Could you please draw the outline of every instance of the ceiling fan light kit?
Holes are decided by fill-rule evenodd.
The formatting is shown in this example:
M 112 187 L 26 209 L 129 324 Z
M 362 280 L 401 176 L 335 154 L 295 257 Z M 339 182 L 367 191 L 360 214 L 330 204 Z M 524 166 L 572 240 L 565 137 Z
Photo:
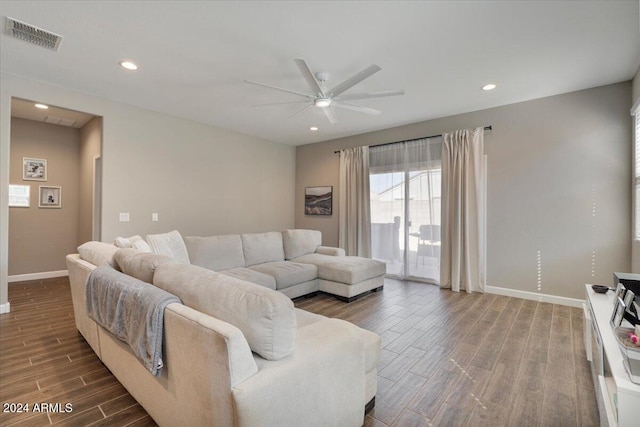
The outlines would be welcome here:
M 314 100 L 315 107 L 316 106 L 321 108 L 325 108 L 330 106 L 331 104 L 331 99 L 329 98 L 323 97 L 319 97 Z
M 325 72 L 312 73 L 304 60 L 300 59 L 295 59 L 296 64 L 311 90 L 311 94 L 304 93 L 253 81 L 244 80 L 248 83 L 292 94 L 306 98 L 302 103 L 310 103 L 290 116 L 291 117 L 314 106 L 321 108 L 330 123 L 338 123 L 333 110 L 333 106 L 358 112 L 371 115 L 377 115 L 382 113 L 378 110 L 346 102 L 345 101 L 404 95 L 404 90 L 398 90 L 341 95 L 348 90 L 382 69 L 374 64 L 356 74 L 329 90 L 324 90 L 325 83 L 330 77 L 329 73 Z M 284 103 L 272 103 L 260 105 L 275 105 Z

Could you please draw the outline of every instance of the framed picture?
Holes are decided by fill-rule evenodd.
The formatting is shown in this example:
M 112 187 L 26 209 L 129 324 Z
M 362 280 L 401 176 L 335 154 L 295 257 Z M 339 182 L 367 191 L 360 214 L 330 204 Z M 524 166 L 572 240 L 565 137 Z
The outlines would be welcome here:
M 47 181 L 47 160 L 45 159 L 23 158 L 23 180 Z
M 626 308 L 624 301 L 618 297 L 615 301 L 615 305 L 611 319 L 611 324 L 613 328 L 617 327 L 621 325 Z
M 30 185 L 9 185 L 9 207 L 30 207 Z
M 324 186 L 320 187 L 305 187 L 305 215 L 332 215 L 332 186 Z
M 615 295 L 616 297 L 621 299 L 624 300 L 625 296 L 626 289 L 622 283 L 618 282 L 617 287 L 616 285 Z M 614 303 L 615 305 L 615 300 Z
M 635 299 L 635 294 L 630 289 L 626 291 L 624 299 L 625 306 L 630 308 L 632 305 Z
M 61 187 L 45 186 L 39 186 L 39 208 L 61 208 Z

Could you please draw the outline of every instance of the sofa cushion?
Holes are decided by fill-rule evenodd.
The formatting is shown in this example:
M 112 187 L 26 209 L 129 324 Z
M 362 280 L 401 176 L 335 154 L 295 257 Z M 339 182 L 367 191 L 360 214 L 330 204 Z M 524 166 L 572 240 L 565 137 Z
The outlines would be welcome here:
M 345 256 L 345 250 L 341 248 L 324 246 L 318 246 L 318 247 L 315 252 L 315 253 L 334 256 Z
M 364 342 L 365 358 L 365 372 L 369 372 L 378 365 L 381 346 L 381 337 L 375 333 L 369 331 L 352 324 L 349 324 L 354 328 L 355 328 L 362 337 Z M 327 318 L 327 317 L 300 309 L 296 309 L 296 318 L 298 329 L 299 329 Z
M 241 234 L 245 262 L 245 266 L 248 267 L 258 264 L 277 261 L 284 261 L 284 255 L 282 233 L 278 232 L 268 232 L 266 233 Z
M 365 355 L 365 372 L 368 372 L 375 368 L 378 365 L 381 348 L 381 337 L 377 334 L 372 332 L 365 329 L 360 328 L 362 335 L 364 339 Z
M 304 255 L 314 253 L 318 247 L 322 242 L 322 235 L 320 231 L 312 230 L 295 229 L 293 230 L 286 230 L 282 232 L 285 259 L 289 260 Z
M 271 289 L 199 267 L 172 262 L 160 264 L 157 268 L 153 280 L 153 284 L 179 297 L 185 305 L 235 326 L 242 331 L 252 351 L 269 360 L 278 360 L 290 354 L 294 348 L 296 333 L 296 318 L 293 302 L 284 295 Z
M 320 254 L 310 254 L 294 259 L 295 262 L 312 264 L 318 267 L 318 277 L 322 279 L 351 285 L 361 282 L 365 280 L 381 276 L 386 273 L 386 265 L 380 261 L 354 256 L 338 257 Z
M 108 265 L 118 269 L 117 264 L 114 258 L 115 254 L 118 250 L 116 246 L 107 243 L 95 241 L 90 241 L 81 245 L 77 248 L 79 254 L 82 259 L 98 266 Z
M 240 235 L 232 235 L 201 237 L 189 236 L 183 238 L 186 246 L 191 264 L 203 267 L 211 270 L 218 271 L 241 267 L 245 267 L 244 255 Z
M 153 283 L 153 277 L 156 269 L 161 263 L 174 261 L 171 257 L 164 255 L 142 252 L 132 248 L 124 248 L 117 251 L 115 255 L 115 260 L 117 264 L 122 272 L 139 280 L 149 283 Z
M 300 309 L 296 308 L 296 320 L 298 329 L 310 324 L 315 323 L 327 317 Z
M 177 230 L 172 231 L 167 233 L 151 235 L 147 235 L 146 239 L 153 253 L 165 255 L 173 258 L 177 262 L 188 264 L 190 263 L 189 257 L 183 238 Z
M 253 270 L 249 268 L 234 268 L 222 271 L 220 272 L 223 274 L 253 283 L 275 290 L 276 288 L 276 280 L 272 276 Z
M 276 289 L 282 289 L 313 280 L 318 278 L 318 270 L 316 265 L 299 263 L 288 261 L 278 261 L 251 266 L 250 269 L 272 276 L 276 282 Z

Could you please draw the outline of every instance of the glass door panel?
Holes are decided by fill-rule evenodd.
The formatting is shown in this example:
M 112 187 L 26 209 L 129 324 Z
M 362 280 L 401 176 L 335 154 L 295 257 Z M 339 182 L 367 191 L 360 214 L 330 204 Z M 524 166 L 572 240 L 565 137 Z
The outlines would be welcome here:
M 440 273 L 440 248 L 441 244 L 440 229 L 440 213 L 441 169 L 424 169 L 411 172 L 408 184 L 409 189 L 408 214 L 410 221 L 407 267 L 407 276 L 439 283 Z
M 405 263 L 404 259 L 405 249 L 405 187 L 404 172 L 389 172 L 370 175 L 371 205 L 371 233 L 372 257 L 387 264 L 387 275 L 395 277 L 405 277 Z
M 440 245 L 441 179 L 441 138 L 430 138 L 370 148 L 371 227 L 372 257 L 386 263 L 388 277 L 410 278 L 439 284 Z

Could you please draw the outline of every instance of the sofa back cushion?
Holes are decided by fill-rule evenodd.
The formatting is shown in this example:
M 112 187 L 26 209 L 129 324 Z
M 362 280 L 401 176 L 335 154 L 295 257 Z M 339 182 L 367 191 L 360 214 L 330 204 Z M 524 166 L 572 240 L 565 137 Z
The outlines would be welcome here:
M 177 262 L 186 264 L 190 264 L 188 253 L 183 239 L 180 233 L 176 230 L 170 232 L 161 234 L 149 235 L 146 236 L 146 240 L 150 247 L 152 252 L 156 254 L 166 255 L 172 258 Z
M 266 232 L 268 233 L 241 234 L 245 263 L 246 267 L 269 262 L 284 261 L 284 254 L 282 233 L 278 232 Z
M 117 251 L 114 258 L 121 271 L 125 274 L 147 283 L 153 283 L 153 276 L 158 265 L 165 262 L 173 262 L 172 258 L 165 255 L 155 254 L 141 251 L 131 248 L 124 248 Z
M 282 231 L 285 260 L 290 260 L 305 255 L 310 254 L 315 252 L 318 246 L 322 245 L 322 235 L 320 231 L 312 230 L 295 229 Z
M 218 271 L 226 270 L 234 268 L 245 267 L 245 263 L 241 237 L 237 235 L 231 235 L 204 237 L 184 237 L 184 241 L 186 246 L 191 264 L 206 268 L 211 270 Z
M 117 269 L 117 264 L 114 258 L 115 254 L 118 250 L 118 248 L 112 244 L 96 241 L 89 241 L 77 247 L 80 258 L 97 266 L 108 265 Z
M 294 348 L 296 332 L 296 318 L 293 302 L 283 294 L 273 290 L 193 265 L 186 265 L 173 262 L 160 264 L 157 268 L 153 280 L 153 284 L 179 297 L 185 305 L 235 326 L 242 331 L 252 351 L 269 360 L 278 360 L 292 353 Z

